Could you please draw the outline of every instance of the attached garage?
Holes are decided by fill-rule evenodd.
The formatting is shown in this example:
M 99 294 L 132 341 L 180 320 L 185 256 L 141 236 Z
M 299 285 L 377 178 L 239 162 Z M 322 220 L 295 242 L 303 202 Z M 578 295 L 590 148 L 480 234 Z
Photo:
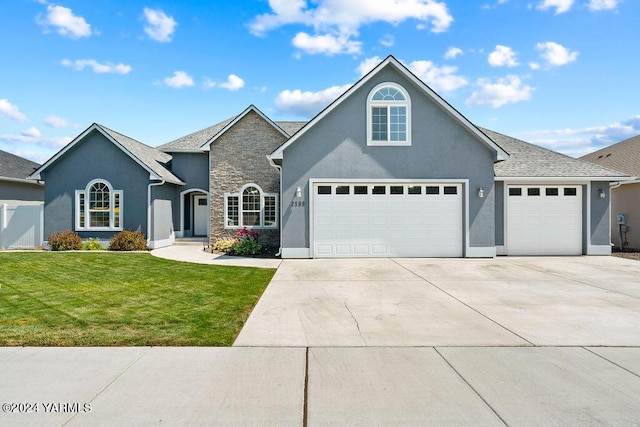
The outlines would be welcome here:
M 567 186 L 563 185 L 539 186 L 509 185 L 507 189 L 507 255 L 579 255 L 583 253 L 582 232 L 582 193 L 581 186 Z
M 461 257 L 463 253 L 463 222 L 462 183 L 395 182 L 391 183 L 369 182 L 313 183 L 312 216 L 313 257 Z

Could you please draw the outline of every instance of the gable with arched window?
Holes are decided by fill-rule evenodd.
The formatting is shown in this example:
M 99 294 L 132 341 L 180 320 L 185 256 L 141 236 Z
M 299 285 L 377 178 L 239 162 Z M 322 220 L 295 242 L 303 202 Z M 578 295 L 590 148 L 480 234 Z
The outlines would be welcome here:
M 238 193 L 225 193 L 225 228 L 277 228 L 278 209 L 277 195 L 272 193 L 264 193 L 258 184 L 247 184 L 242 187 Z
M 76 190 L 75 197 L 75 203 L 76 211 L 75 220 L 76 230 L 117 231 L 123 229 L 122 222 L 122 210 L 123 192 L 120 190 L 115 190 L 107 180 L 97 179 L 88 183 L 84 190 Z
M 408 92 L 401 86 L 395 83 L 387 82 L 378 85 L 370 92 L 367 101 L 367 145 L 407 146 L 411 144 L 411 102 Z

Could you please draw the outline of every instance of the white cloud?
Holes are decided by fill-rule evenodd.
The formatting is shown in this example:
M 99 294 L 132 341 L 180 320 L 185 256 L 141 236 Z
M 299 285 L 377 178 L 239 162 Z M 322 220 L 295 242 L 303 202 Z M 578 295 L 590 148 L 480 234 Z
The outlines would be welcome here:
M 106 73 L 123 74 L 128 74 L 132 70 L 131 66 L 120 63 L 116 64 L 112 63 L 100 63 L 93 59 L 81 59 L 73 61 L 66 59 L 62 59 L 61 65 L 72 68 L 76 71 L 81 71 L 88 67 L 92 69 L 94 73 L 102 74 Z
M 422 60 L 418 60 L 410 63 L 401 62 L 419 78 L 436 91 L 450 92 L 455 90 L 468 84 L 466 78 L 456 74 L 458 68 L 454 66 L 445 66 L 439 67 L 431 61 Z M 377 66 L 382 60 L 379 56 L 364 59 L 358 66 L 357 70 L 362 77 Z
M 36 128 L 34 127 L 30 127 L 22 132 L 21 134 L 24 136 L 34 138 L 38 138 L 42 136 L 41 132 Z
M 234 91 L 238 90 L 244 87 L 245 83 L 243 79 L 234 74 L 230 74 L 228 77 L 226 82 L 220 83 L 215 82 L 208 78 L 204 80 L 203 86 L 205 89 L 209 89 L 217 87 L 229 90 Z
M 533 70 L 539 70 L 541 67 L 539 63 L 535 62 L 530 62 L 529 65 L 530 69 Z
M 463 50 L 457 47 L 449 47 L 446 52 L 444 56 L 445 59 L 454 59 L 458 56 L 463 55 Z
M 64 146 L 73 139 L 69 137 L 43 137 L 39 136 L 37 137 L 29 135 L 24 135 L 24 131 L 22 135 L 14 135 L 8 134 L 0 135 L 0 141 L 11 143 L 23 143 L 37 146 L 58 148 Z
M 489 54 L 488 58 L 488 62 L 491 66 L 498 67 L 506 66 L 509 67 L 514 67 L 519 65 L 514 51 L 510 47 L 501 45 L 496 45 L 495 50 Z
M 317 53 L 333 54 L 338 53 L 351 53 L 360 51 L 360 45 L 356 46 L 351 38 L 357 36 L 359 29 L 362 25 L 378 22 L 384 22 L 395 25 L 410 19 L 421 21 L 419 27 L 428 22 L 431 26 L 431 31 L 437 33 L 446 31 L 453 21 L 445 2 L 436 0 L 361 0 L 313 0 L 309 2 L 305 0 L 268 0 L 272 12 L 256 16 L 248 26 L 252 34 L 262 36 L 274 29 L 285 25 L 296 24 L 312 27 L 316 34 L 298 40 L 297 44 L 311 44 L 315 46 L 322 42 L 327 44 L 328 40 L 314 39 L 329 36 L 342 42 L 342 49 L 319 49 Z
M 589 9 L 593 11 L 612 10 L 616 9 L 617 5 L 622 0 L 590 0 L 588 6 Z
M 488 79 L 480 79 L 476 82 L 480 88 L 478 91 L 474 91 L 472 95 L 466 102 L 467 105 L 488 105 L 497 108 L 510 103 L 514 103 L 529 100 L 532 94 L 533 88 L 527 85 L 523 84 L 519 77 L 515 75 L 508 75 L 493 82 Z
M 445 66 L 439 67 L 432 62 L 423 60 L 421 61 L 414 61 L 408 64 L 408 68 L 419 78 L 434 90 L 437 92 L 450 92 L 467 85 L 468 81 L 463 77 L 456 74 L 458 69 L 454 66 Z
M 144 17 L 147 25 L 144 28 L 145 33 L 152 39 L 159 42 L 171 42 L 175 28 L 178 24 L 173 17 L 166 15 L 161 9 L 156 9 L 144 8 Z
M 385 34 L 381 40 L 380 39 L 380 44 L 386 47 L 391 47 L 395 44 L 395 40 L 393 36 L 389 34 Z
M 537 43 L 536 48 L 540 53 L 540 57 L 545 60 L 547 65 L 551 67 L 565 65 L 576 60 L 579 54 L 577 51 L 571 51 L 558 43 L 552 42 L 545 42 L 543 43 Z
M 4 116 L 20 122 L 24 121 L 28 118 L 24 114 L 19 111 L 18 107 L 12 104 L 6 99 L 0 99 L 0 116 Z
M 523 132 L 523 134 L 528 136 L 531 141 L 542 146 L 558 151 L 570 156 L 579 157 L 610 145 L 640 134 L 640 115 L 635 115 L 624 120 L 607 125 L 574 129 L 570 128 L 551 130 L 540 130 Z
M 555 14 L 557 15 L 566 12 L 570 10 L 575 0 L 542 0 L 537 7 L 540 10 L 547 10 L 551 8 L 555 8 Z
M 325 54 L 329 56 L 337 54 L 357 54 L 361 52 L 362 42 L 352 41 L 348 35 L 333 35 L 329 34 L 321 35 L 310 35 L 300 31 L 292 40 L 292 44 L 297 48 L 309 54 Z
M 275 106 L 278 111 L 300 117 L 311 117 L 315 115 L 350 88 L 351 84 L 341 86 L 335 86 L 316 92 L 296 90 L 285 90 L 279 93 L 275 99 Z
M 74 15 L 71 9 L 65 7 L 54 5 L 47 5 L 47 13 L 44 19 L 38 17 L 37 21 L 39 25 L 55 27 L 57 32 L 64 36 L 76 39 L 84 37 L 88 37 L 92 35 L 91 25 L 87 23 L 83 17 Z
M 360 76 L 363 76 L 375 68 L 382 60 L 380 57 L 376 56 L 362 60 L 358 66 L 357 70 L 360 74 Z
M 194 81 L 192 77 L 183 71 L 175 71 L 171 77 L 167 77 L 162 80 L 162 84 L 163 84 L 169 87 L 176 88 L 189 87 L 194 86 Z
M 45 118 L 44 123 L 48 126 L 54 128 L 64 128 L 69 126 L 69 124 L 66 119 L 63 118 L 58 116 L 52 115 L 50 115 Z

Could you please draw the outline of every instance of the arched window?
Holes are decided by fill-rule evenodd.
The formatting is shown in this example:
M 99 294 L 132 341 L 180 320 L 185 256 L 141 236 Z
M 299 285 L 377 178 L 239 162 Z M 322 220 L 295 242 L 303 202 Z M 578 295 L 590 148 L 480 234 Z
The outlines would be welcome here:
M 76 230 L 100 230 L 104 231 L 115 230 L 122 230 L 122 191 L 118 190 L 113 190 L 112 186 L 106 180 L 92 180 L 84 190 L 76 190 Z
M 383 83 L 378 85 L 371 91 L 367 100 L 367 145 L 411 145 L 411 130 L 410 126 L 411 110 L 410 98 L 407 92 L 399 85 L 394 83 Z
M 263 193 L 262 189 L 256 184 L 247 184 L 241 188 L 238 193 L 225 193 L 225 228 L 277 228 L 277 195 L 272 193 Z

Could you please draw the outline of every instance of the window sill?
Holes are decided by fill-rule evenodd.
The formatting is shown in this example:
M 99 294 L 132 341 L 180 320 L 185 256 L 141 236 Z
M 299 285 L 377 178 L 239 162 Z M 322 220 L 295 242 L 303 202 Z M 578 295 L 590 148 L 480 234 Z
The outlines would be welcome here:
M 384 141 L 368 141 L 366 146 L 378 146 L 397 147 L 401 147 L 412 146 L 411 141 L 394 141 L 390 142 Z

